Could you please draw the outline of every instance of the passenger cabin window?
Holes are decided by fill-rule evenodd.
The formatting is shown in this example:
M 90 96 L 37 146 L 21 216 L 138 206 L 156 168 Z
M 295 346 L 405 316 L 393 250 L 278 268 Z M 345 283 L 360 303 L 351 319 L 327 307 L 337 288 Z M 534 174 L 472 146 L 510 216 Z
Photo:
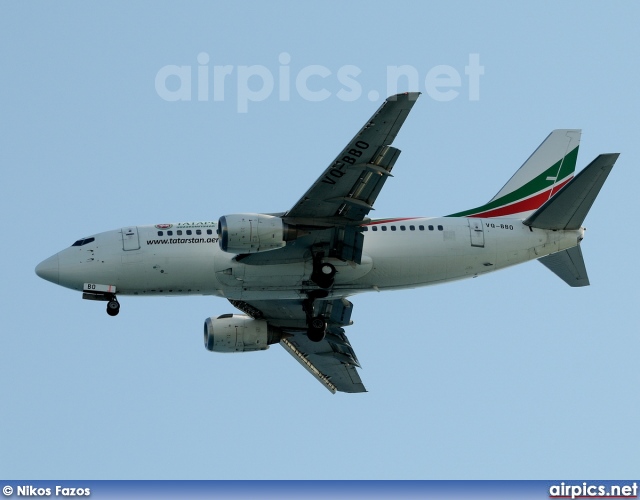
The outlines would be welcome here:
M 170 236 L 174 235 L 173 234 L 173 231 L 169 230 L 168 232 L 167 230 L 167 235 Z
M 425 229 L 424 225 L 419 225 L 419 229 L 420 231 L 424 231 Z
M 443 231 L 443 227 L 442 225 L 438 225 L 437 227 L 439 231 Z
M 94 237 L 89 237 L 91 238 L 85 238 L 78 240 L 71 245 L 74 246 L 82 246 L 84 245 L 92 242 L 96 240 L 95 239 Z
M 415 230 L 415 226 L 414 225 L 410 225 L 409 228 L 412 232 L 413 231 Z
M 407 228 L 403 225 L 401 225 L 400 228 L 401 231 L 405 231 L 406 229 Z
M 177 235 L 182 235 L 182 230 L 178 230 L 176 231 Z
M 377 231 L 378 229 L 378 227 L 376 226 L 372 226 L 372 231 Z
M 363 233 L 364 232 L 368 231 L 368 227 L 367 226 L 363 226 L 362 229 Z
M 212 235 L 213 234 L 211 229 L 207 229 L 207 233 L 208 235 Z
M 203 234 L 202 233 L 200 229 L 198 229 L 197 231 L 196 229 L 196 234 L 199 235 Z
M 431 232 L 432 231 L 434 230 L 434 226 L 433 225 L 429 225 L 428 228 Z
M 385 226 L 381 226 L 381 230 L 383 231 L 387 231 L 387 227 Z
M 394 225 L 390 226 L 390 227 L 392 231 L 396 231 L 396 227 L 397 226 Z
M 186 234 L 189 235 L 193 234 L 192 233 L 192 231 L 190 230 L 186 230 Z

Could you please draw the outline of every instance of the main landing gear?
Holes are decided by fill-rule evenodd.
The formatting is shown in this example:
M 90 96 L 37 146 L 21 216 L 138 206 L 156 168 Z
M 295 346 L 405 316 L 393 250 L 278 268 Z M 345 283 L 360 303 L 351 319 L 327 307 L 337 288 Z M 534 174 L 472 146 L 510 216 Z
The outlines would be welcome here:
M 319 342 L 324 339 L 327 327 L 327 323 L 323 315 L 314 315 L 314 300 L 327 297 L 329 293 L 327 290 L 333 286 L 337 270 L 334 265 L 327 262 L 323 262 L 324 252 L 318 252 L 313 254 L 313 269 L 310 278 L 321 290 L 313 290 L 308 292 L 307 297 L 303 302 L 303 309 L 306 316 L 307 336 L 311 342 Z
M 311 342 L 319 342 L 323 340 L 325 336 L 327 325 L 325 318 L 321 315 L 314 315 L 314 301 L 319 298 L 323 298 L 327 296 L 328 292 L 321 290 L 315 290 L 308 293 L 308 298 L 303 301 L 303 309 L 305 313 L 307 326 L 307 336 Z
M 322 262 L 324 255 L 321 251 L 313 256 L 313 270 L 310 279 L 321 288 L 328 289 L 333 286 L 336 273 L 336 268 L 330 263 Z
M 308 322 L 308 326 L 307 335 L 309 339 L 313 342 L 319 342 L 323 340 L 325 336 L 326 328 L 326 322 L 323 316 L 316 316 L 311 318 Z
M 108 315 L 111 316 L 117 316 L 120 310 L 120 305 L 115 295 L 112 295 L 108 301 L 106 310 Z

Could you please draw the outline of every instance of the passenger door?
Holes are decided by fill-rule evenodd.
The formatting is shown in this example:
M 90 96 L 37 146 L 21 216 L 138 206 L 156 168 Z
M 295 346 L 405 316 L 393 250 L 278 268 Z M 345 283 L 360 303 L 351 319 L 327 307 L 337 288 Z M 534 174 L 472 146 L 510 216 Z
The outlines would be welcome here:
M 140 249 L 138 230 L 136 226 L 129 226 L 131 227 L 126 227 L 121 230 L 123 242 L 123 250 L 126 251 L 132 250 L 136 250 Z
M 476 247 L 484 247 L 484 238 L 483 223 L 482 219 L 474 218 L 468 218 L 470 233 L 471 242 L 471 246 Z

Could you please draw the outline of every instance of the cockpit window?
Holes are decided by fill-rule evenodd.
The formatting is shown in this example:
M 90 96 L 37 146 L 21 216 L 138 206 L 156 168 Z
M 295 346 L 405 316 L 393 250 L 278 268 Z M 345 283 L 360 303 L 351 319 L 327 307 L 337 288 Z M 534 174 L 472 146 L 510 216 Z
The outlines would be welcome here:
M 75 242 L 74 242 L 72 246 L 82 246 L 84 245 L 92 242 L 96 240 L 95 239 L 94 237 L 89 237 L 91 238 L 85 238 L 78 240 Z

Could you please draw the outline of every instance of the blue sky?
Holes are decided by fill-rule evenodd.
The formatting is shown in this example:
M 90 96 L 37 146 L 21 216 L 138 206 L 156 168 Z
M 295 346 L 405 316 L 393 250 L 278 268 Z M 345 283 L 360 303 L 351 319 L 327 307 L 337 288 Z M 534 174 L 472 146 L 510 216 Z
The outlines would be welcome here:
M 175 3 L 3 2 L 0 8 L 0 168 L 0 206 L 4 215 L 0 350 L 0 476 L 8 478 L 162 479 L 456 479 L 621 478 L 638 475 L 639 407 L 637 252 L 638 116 L 639 5 L 631 2 L 504 2 L 483 2 Z M 332 396 L 279 347 L 243 355 L 215 355 L 202 348 L 203 319 L 234 311 L 228 301 L 211 298 L 123 298 L 121 315 L 108 318 L 103 306 L 37 278 L 34 265 L 83 236 L 132 224 L 211 220 L 232 212 L 278 212 L 290 208 L 372 113 L 387 93 L 389 71 L 404 64 L 418 75 L 417 88 L 401 80 L 397 89 L 424 92 L 394 143 L 403 153 L 376 204 L 375 217 L 442 215 L 480 205 L 492 197 L 553 128 L 583 128 L 578 169 L 600 153 L 621 152 L 621 157 L 584 224 L 589 228 L 582 246 L 592 286 L 573 290 L 536 261 L 484 277 L 437 287 L 354 297 L 354 324 L 346 331 L 364 368 L 360 372 L 369 394 Z M 168 66 L 189 67 L 191 100 L 170 101 L 158 86 L 158 74 Z M 199 94 L 198 68 L 203 66 L 212 86 L 215 66 L 231 66 L 223 97 Z M 483 69 L 475 97 L 466 67 L 474 53 Z M 442 73 L 454 98 L 445 101 L 427 82 Z M 313 101 L 294 83 L 311 70 L 305 91 L 325 91 L 325 99 Z M 175 76 L 161 81 L 168 92 L 186 91 Z M 356 88 L 345 98 L 341 71 L 350 73 Z

